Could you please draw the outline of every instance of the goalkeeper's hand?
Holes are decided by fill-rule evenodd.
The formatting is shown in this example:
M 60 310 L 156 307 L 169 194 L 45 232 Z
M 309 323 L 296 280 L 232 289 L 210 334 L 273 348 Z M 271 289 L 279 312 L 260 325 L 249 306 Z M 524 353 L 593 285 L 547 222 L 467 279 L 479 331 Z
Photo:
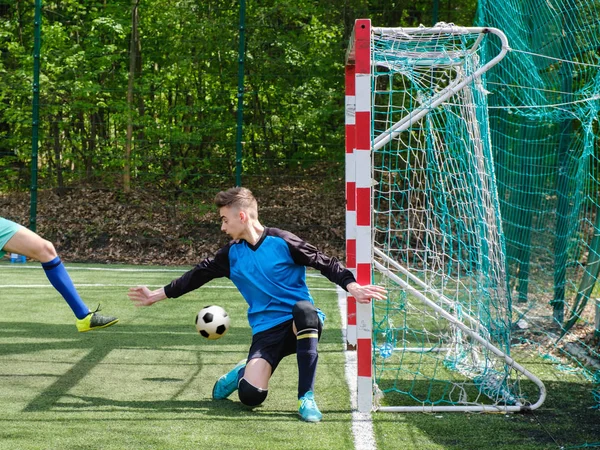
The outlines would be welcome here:
M 386 299 L 387 295 L 387 291 L 384 287 L 376 285 L 361 285 L 356 282 L 351 282 L 346 287 L 347 291 L 355 298 L 357 302 L 362 303 L 369 303 L 371 299 L 382 300 Z
M 145 286 L 138 286 L 130 288 L 127 295 L 134 304 L 139 307 L 144 306 L 149 306 L 163 299 L 167 298 L 163 288 L 155 289 L 157 290 L 152 291 Z

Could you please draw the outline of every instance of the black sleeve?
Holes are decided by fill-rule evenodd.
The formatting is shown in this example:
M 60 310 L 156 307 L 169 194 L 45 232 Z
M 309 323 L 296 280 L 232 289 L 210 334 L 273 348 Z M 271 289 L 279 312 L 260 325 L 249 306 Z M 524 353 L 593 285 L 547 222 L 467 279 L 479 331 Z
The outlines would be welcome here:
M 271 233 L 284 239 L 290 250 L 293 261 L 297 264 L 314 268 L 318 270 L 332 282 L 347 290 L 347 285 L 356 280 L 353 274 L 341 264 L 337 258 L 327 256 L 310 243 L 304 241 L 300 238 L 292 233 L 274 228 L 269 228 Z
M 216 254 L 214 258 L 207 258 L 190 270 L 164 287 L 165 294 L 169 298 L 177 298 L 187 293 L 200 287 L 213 279 L 223 277 L 229 277 L 229 262 L 228 255 L 230 244 L 220 249 Z

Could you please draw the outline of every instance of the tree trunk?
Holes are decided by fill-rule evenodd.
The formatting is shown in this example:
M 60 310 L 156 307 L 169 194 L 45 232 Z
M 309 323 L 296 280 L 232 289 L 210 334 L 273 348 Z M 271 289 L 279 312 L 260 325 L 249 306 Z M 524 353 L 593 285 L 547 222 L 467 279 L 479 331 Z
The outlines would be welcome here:
M 132 27 L 130 45 L 130 58 L 127 95 L 128 118 L 127 125 L 125 151 L 123 179 L 123 188 L 126 193 L 130 192 L 131 188 L 130 184 L 131 176 L 131 160 L 132 148 L 133 126 L 132 112 L 133 104 L 133 94 L 135 73 L 138 45 L 138 8 L 139 0 L 132 0 Z
M 62 169 L 61 154 L 60 133 L 59 124 L 62 120 L 62 114 L 59 112 L 56 117 L 52 124 L 53 145 L 53 149 L 56 171 L 57 192 L 60 196 L 64 191 L 64 183 Z

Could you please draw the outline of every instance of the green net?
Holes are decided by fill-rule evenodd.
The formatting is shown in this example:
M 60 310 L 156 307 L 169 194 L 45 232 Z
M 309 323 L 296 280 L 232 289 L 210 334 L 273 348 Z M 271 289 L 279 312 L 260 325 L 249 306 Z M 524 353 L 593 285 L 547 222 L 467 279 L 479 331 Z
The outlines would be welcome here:
M 507 36 L 512 50 L 504 61 L 486 73 L 487 89 L 494 94 L 489 96 L 490 136 L 493 148 L 511 291 L 514 302 L 513 322 L 521 324 L 514 336 L 538 344 L 544 353 L 576 366 L 585 378 L 598 383 L 600 371 L 598 344 L 598 293 L 595 287 L 600 267 L 598 157 L 597 147 L 600 82 L 599 60 L 600 30 L 600 3 L 591 1 L 524 0 L 504 2 L 479 1 L 477 23 L 500 28 Z M 600 397 L 595 397 L 596 407 L 600 405 Z
M 501 52 L 500 40 L 463 33 L 424 41 L 399 32 L 392 36 L 376 33 L 373 42 L 372 106 L 374 143 L 374 242 L 376 267 L 390 287 L 390 302 L 374 304 L 374 359 L 377 388 L 388 397 L 386 404 L 445 405 L 497 404 L 533 404 L 536 395 L 523 380 L 523 372 L 466 332 L 460 324 L 508 355 L 518 347 L 535 348 L 545 359 L 598 385 L 600 378 L 599 329 L 600 301 L 596 285 L 600 267 L 599 163 L 597 153 L 599 94 L 600 3 L 585 1 L 519 1 L 499 2 L 479 1 L 476 25 L 499 28 L 506 34 L 511 51 L 480 78 L 457 90 L 458 84 Z M 451 87 L 454 94 L 439 104 L 434 100 Z M 598 388 L 592 405 L 600 406 Z
M 375 268 L 381 273 L 390 293 L 388 302 L 374 303 L 375 380 L 380 393 L 390 396 L 403 396 L 402 404 L 435 407 L 501 407 L 522 405 L 529 402 L 519 383 L 523 373 L 510 363 L 511 309 L 502 228 L 487 117 L 487 92 L 478 76 L 486 70 L 486 63 L 502 53 L 499 48 L 491 58 L 485 52 L 500 40 L 498 36 L 451 26 L 447 30 L 428 29 L 412 30 L 375 29 L 372 45 L 373 182 L 374 240 Z

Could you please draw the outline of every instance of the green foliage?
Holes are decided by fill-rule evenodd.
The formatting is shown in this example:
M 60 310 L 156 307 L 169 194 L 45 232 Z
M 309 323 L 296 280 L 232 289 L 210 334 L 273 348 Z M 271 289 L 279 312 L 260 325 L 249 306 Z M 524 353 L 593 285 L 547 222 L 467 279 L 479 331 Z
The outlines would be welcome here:
M 239 2 L 219 0 L 139 1 L 135 66 L 131 104 L 127 102 L 132 28 L 132 2 L 128 0 L 78 2 L 74 0 L 46 0 L 43 4 L 40 90 L 39 167 L 40 187 L 45 188 L 86 183 L 120 185 L 126 163 L 127 125 L 132 123 L 132 182 L 139 187 L 157 183 L 165 189 L 182 190 L 218 183 L 232 183 L 235 169 L 239 20 Z M 339 174 L 344 155 L 344 57 L 351 27 L 357 17 L 371 17 L 377 25 L 410 25 L 430 22 L 431 2 L 340 0 L 330 2 L 261 0 L 246 3 L 246 39 L 244 95 L 243 165 L 246 175 L 302 175 L 309 167 L 337 162 Z M 0 1 L 0 152 L 16 153 L 19 165 L 28 165 L 31 151 L 31 117 L 33 65 L 33 3 Z M 26 186 L 29 175 L 20 173 L 13 160 L 0 162 L 4 176 L 0 182 L 0 191 Z M 467 0 L 447 11 L 456 20 L 469 20 L 474 13 L 474 0 Z

